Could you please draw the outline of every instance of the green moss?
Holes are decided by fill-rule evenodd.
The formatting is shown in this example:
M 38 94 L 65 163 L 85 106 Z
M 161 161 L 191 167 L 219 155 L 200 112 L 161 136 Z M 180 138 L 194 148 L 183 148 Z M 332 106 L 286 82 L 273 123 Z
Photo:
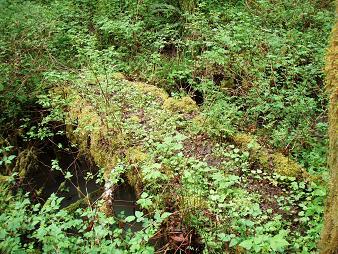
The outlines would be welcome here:
M 10 177 L 11 176 L 8 176 L 0 175 L 0 183 L 4 183 L 8 181 Z
M 70 91 L 68 90 L 67 96 L 71 99 L 68 108 L 66 120 L 66 129 L 68 138 L 79 147 L 81 152 L 90 155 L 96 164 L 106 169 L 104 177 L 109 177 L 111 169 L 115 167 L 119 160 L 119 153 L 116 152 L 120 149 L 123 148 L 126 141 L 126 135 L 113 128 L 109 128 L 92 104 L 78 94 L 76 90 Z
M 277 153 L 273 155 L 272 155 L 274 166 L 274 171 L 279 174 L 281 175 L 290 176 L 296 177 L 301 175 L 303 171 L 303 169 L 300 165 L 286 157 L 282 154 L 281 153 Z
M 254 136 L 244 133 L 237 133 L 232 136 L 232 140 L 236 143 L 236 145 L 240 146 L 245 149 L 249 148 L 251 150 L 259 151 L 257 150 L 261 149 L 261 145 L 259 144 Z
M 128 182 L 134 189 L 138 197 L 140 195 L 142 191 L 142 184 L 141 175 L 139 171 L 140 167 L 140 164 L 148 159 L 148 155 L 147 154 L 143 152 L 141 147 L 130 147 L 127 151 L 125 155 L 125 160 L 130 166 L 131 164 L 131 169 L 127 171 L 126 175 Z
M 126 172 L 126 177 L 128 181 L 128 182 L 134 189 L 137 197 L 140 197 L 141 193 L 142 193 L 143 185 L 141 177 L 139 168 L 137 167 L 132 167 L 131 169 Z
M 173 98 L 169 98 L 165 100 L 163 104 L 163 108 L 167 110 L 172 112 L 183 113 L 190 113 L 198 111 L 198 108 L 196 104 L 190 97 L 187 96 L 179 99 Z
M 251 158 L 256 161 L 260 163 L 260 165 L 267 169 L 271 169 L 275 172 L 281 175 L 298 177 L 303 176 L 301 177 L 307 178 L 305 171 L 298 163 L 280 153 L 273 153 L 259 144 L 254 136 L 248 134 L 242 133 L 236 133 L 232 138 L 236 145 L 240 146 L 244 149 L 246 149 L 250 151 Z
M 136 115 L 134 115 L 130 117 L 129 120 L 133 123 L 140 123 L 141 121 L 140 117 Z
M 268 151 L 267 149 L 262 149 L 257 152 L 257 159 L 261 165 L 265 168 L 269 168 L 270 166 L 271 156 Z
M 125 80 L 126 79 L 123 73 L 119 72 L 117 72 L 113 74 L 112 77 L 113 79 L 120 80 Z
M 259 162 L 264 168 L 269 168 L 270 166 L 271 156 L 266 148 L 262 147 L 257 141 L 255 137 L 251 135 L 243 133 L 236 133 L 232 138 L 236 145 L 237 145 L 243 148 L 241 149 L 249 150 L 252 158 L 255 160 Z
M 144 94 L 149 94 L 155 97 L 156 98 L 161 98 L 163 101 L 167 99 L 168 97 L 168 95 L 164 90 L 159 88 L 155 86 L 140 82 L 136 82 L 131 84 L 140 92 L 140 94 L 146 93 Z
M 206 199 L 195 194 L 193 194 L 186 192 L 180 198 L 179 203 L 178 205 L 183 214 L 182 214 L 184 218 L 184 214 L 188 215 L 190 213 L 199 210 L 203 210 L 208 209 L 208 203 Z
M 132 147 L 128 149 L 126 153 L 126 160 L 132 164 L 137 164 L 141 162 L 146 160 L 148 156 L 147 155 L 147 154 L 142 151 L 141 147 Z
M 29 174 L 35 171 L 37 167 L 37 158 L 35 149 L 32 147 L 30 147 L 19 153 L 19 154 L 16 159 L 16 163 L 14 169 L 14 171 L 18 173 L 20 179 L 22 180 Z

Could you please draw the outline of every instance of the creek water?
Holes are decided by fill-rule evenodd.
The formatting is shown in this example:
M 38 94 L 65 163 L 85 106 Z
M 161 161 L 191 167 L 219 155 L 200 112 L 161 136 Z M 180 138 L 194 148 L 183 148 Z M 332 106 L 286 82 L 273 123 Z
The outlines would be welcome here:
M 90 196 L 91 203 L 93 203 L 99 199 L 104 189 L 104 184 L 96 182 L 96 175 L 99 169 L 89 160 L 83 156 L 79 156 L 78 152 L 64 151 L 58 151 L 57 154 L 54 150 L 47 147 L 44 151 L 38 155 L 38 165 L 36 170 L 28 176 L 29 180 L 30 191 L 34 191 L 37 195 L 40 202 L 45 202 L 52 193 L 54 193 L 59 197 L 63 197 L 61 204 L 61 208 L 65 208 L 86 197 Z M 114 187 L 112 206 L 114 213 L 117 217 L 134 215 L 137 209 L 136 202 L 136 195 L 134 189 L 127 183 L 121 183 Z M 71 178 L 67 180 L 62 172 L 55 170 L 51 170 L 51 161 L 58 157 L 59 165 L 64 171 L 68 171 L 72 174 Z M 138 229 L 140 225 L 129 226 L 134 232 Z M 88 173 L 94 175 L 93 179 L 86 178 Z

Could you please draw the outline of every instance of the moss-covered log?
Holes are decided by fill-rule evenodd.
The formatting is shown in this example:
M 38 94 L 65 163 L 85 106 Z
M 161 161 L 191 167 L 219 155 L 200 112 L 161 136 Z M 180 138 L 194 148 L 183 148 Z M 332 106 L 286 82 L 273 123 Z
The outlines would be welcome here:
M 189 97 L 184 97 L 179 100 L 168 96 L 165 91 L 154 86 L 143 83 L 126 81 L 119 75 L 115 75 L 111 81 L 121 83 L 124 87 L 123 91 L 115 91 L 112 95 L 93 90 L 93 94 L 89 96 L 73 87 L 63 88 L 62 92 L 70 101 L 67 110 L 67 134 L 70 139 L 79 146 L 80 150 L 90 155 L 99 166 L 106 168 L 106 179 L 110 172 L 123 157 L 129 158 L 138 157 L 130 152 L 144 153 L 142 144 L 135 145 L 131 140 L 135 138 L 135 133 L 130 133 L 129 127 L 141 130 L 145 129 L 145 135 L 155 135 L 160 141 L 165 135 L 161 137 L 166 131 L 166 127 L 162 124 L 172 118 L 182 120 L 183 129 L 188 130 L 194 125 L 198 126 L 199 132 L 206 132 L 208 121 L 199 111 L 194 101 Z M 293 160 L 280 153 L 269 150 L 260 145 L 254 136 L 242 133 L 236 133 L 229 138 L 234 144 L 246 150 L 251 146 L 250 151 L 252 159 L 258 162 L 263 167 L 282 175 L 307 178 L 306 170 Z M 103 77 L 102 81 L 98 80 L 92 81 L 80 80 L 86 85 L 99 82 L 106 82 Z M 117 104 L 115 100 L 120 100 Z M 194 135 L 192 132 L 187 134 Z
M 326 80 L 327 90 L 330 95 L 329 116 L 329 140 L 330 138 L 329 157 L 330 178 L 329 187 L 329 194 L 327 198 L 326 205 L 324 228 L 323 231 L 320 245 L 322 254 L 329 254 L 338 253 L 338 23 L 336 22 L 332 32 L 330 46 L 327 53 L 325 70 L 326 74 Z M 338 2 L 337 4 L 337 14 L 338 12 Z
M 56 103 L 65 102 L 65 120 L 69 139 L 80 148 L 83 153 L 90 155 L 98 166 L 104 169 L 105 189 L 102 197 L 106 204 L 102 208 L 107 214 L 111 214 L 111 195 L 117 180 L 116 176 L 125 176 L 130 184 L 135 188 L 142 207 L 150 212 L 157 210 L 175 212 L 183 224 L 193 228 L 203 237 L 203 241 L 207 242 L 209 237 L 204 235 L 209 233 L 215 242 L 219 242 L 218 233 L 225 232 L 232 235 L 241 234 L 236 231 L 237 216 L 251 216 L 253 221 L 267 210 L 285 215 L 278 206 L 276 195 L 282 198 L 289 194 L 282 185 L 278 187 L 264 179 L 283 176 L 284 179 L 293 179 L 293 186 L 298 186 L 297 180 L 303 188 L 311 180 L 303 167 L 293 160 L 280 153 L 267 148 L 258 143 L 254 136 L 243 133 L 237 133 L 221 137 L 207 132 L 214 127 L 213 122 L 199 109 L 190 97 L 177 98 L 169 97 L 163 90 L 148 84 L 128 81 L 119 76 L 114 75 L 92 78 L 90 73 L 83 72 L 83 77 L 68 86 L 55 89 L 50 98 L 56 101 L 54 107 L 60 107 Z M 298 207 L 290 207 L 288 212 L 295 214 Z M 251 238 L 256 234 L 254 226 L 249 234 Z M 261 218 L 266 224 L 271 219 L 267 216 Z M 233 214 L 228 211 L 235 210 Z M 201 217 L 204 221 L 200 222 Z

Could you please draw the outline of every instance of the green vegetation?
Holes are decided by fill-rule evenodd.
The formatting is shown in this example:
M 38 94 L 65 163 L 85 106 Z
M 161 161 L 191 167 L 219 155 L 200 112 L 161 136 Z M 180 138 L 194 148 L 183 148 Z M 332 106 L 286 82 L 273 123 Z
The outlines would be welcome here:
M 323 71 L 325 50 L 334 20 L 334 5 L 332 1 L 312 0 L 299 1 L 287 0 L 208 1 L 126 0 L 122 1 L 104 0 L 0 1 L 0 107 L 2 111 L 0 119 L 0 212 L 0 251 L 6 253 L 286 253 L 317 253 L 323 221 L 328 178 L 327 160 L 328 148 L 328 98 L 325 92 Z M 133 215 L 115 215 L 113 201 L 114 192 L 123 181 L 135 188 L 137 208 Z M 86 182 L 95 181 L 103 186 L 103 191 L 80 191 L 79 176 L 66 163 L 65 154 L 77 154 L 73 164 L 84 156 L 99 168 L 95 174 L 82 169 Z M 43 198 L 46 187 L 36 190 L 31 187 L 42 169 L 62 178 L 53 194 Z M 75 187 L 81 199 L 65 207 L 60 192 L 68 184 Z M 126 225 L 140 226 L 137 230 L 127 229 Z M 332 240 L 334 233 L 327 233 L 327 238 Z M 336 100 L 331 100 L 331 107 L 335 108 Z M 327 254 L 338 250 L 331 248 Z

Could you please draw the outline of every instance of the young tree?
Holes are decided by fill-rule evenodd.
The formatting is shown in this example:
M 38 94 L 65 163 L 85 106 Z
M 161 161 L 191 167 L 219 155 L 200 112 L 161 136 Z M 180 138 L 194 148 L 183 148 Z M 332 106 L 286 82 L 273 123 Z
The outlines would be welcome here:
M 330 171 L 329 194 L 327 198 L 326 208 L 324 220 L 324 230 L 323 228 L 320 244 L 321 254 L 331 254 L 338 253 L 338 22 L 336 22 L 332 32 L 330 46 L 327 53 L 325 70 L 326 74 L 326 80 L 327 90 L 330 96 L 329 117 L 329 167 Z M 338 2 L 337 4 L 337 12 L 338 10 Z

